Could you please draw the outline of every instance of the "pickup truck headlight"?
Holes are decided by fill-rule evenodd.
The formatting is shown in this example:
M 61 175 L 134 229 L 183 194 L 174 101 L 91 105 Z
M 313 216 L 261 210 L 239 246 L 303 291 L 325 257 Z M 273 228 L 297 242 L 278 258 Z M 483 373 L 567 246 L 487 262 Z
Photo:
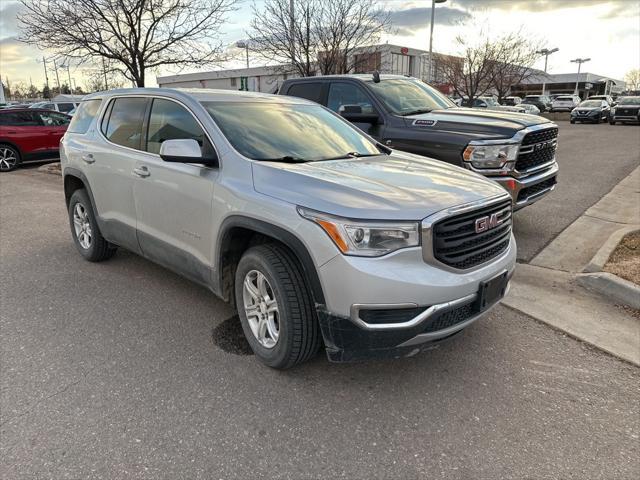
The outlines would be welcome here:
M 372 257 L 381 256 L 403 248 L 419 246 L 419 222 L 371 221 L 357 221 L 338 217 L 307 209 L 302 207 L 298 207 L 298 213 L 303 217 L 319 225 L 333 241 L 341 252 L 346 255 Z
M 477 145 L 470 144 L 463 152 L 463 159 L 471 163 L 474 167 L 479 169 L 502 168 L 506 162 L 516 160 L 518 153 L 519 145 L 515 144 L 499 144 Z

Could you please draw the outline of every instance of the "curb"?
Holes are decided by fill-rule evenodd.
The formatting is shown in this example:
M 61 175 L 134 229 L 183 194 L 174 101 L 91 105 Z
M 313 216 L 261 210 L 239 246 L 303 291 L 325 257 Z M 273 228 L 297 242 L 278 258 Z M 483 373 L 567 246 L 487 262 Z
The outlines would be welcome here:
M 630 226 L 622 228 L 614 232 L 603 245 L 589 263 L 584 267 L 583 272 L 588 273 L 602 272 L 605 264 L 624 236 L 638 230 L 640 226 Z
M 636 309 L 640 309 L 640 287 L 632 282 L 607 272 L 599 272 L 593 273 L 581 274 L 577 276 L 578 283 L 592 290 L 610 297 L 618 302 Z

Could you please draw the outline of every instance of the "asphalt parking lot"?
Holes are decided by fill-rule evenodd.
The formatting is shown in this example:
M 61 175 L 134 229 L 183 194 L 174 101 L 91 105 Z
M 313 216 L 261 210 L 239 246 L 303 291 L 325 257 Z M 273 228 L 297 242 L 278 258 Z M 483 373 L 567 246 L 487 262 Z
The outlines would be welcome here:
M 233 312 L 205 290 L 141 258 L 123 251 L 101 265 L 82 261 L 71 241 L 59 178 L 29 168 L 0 176 L 0 466 L 0 478 L 193 478 L 351 478 L 416 478 L 479 479 L 514 478 L 636 479 L 640 474 L 640 375 L 638 369 L 584 345 L 503 306 L 446 344 L 411 359 L 343 365 L 329 364 L 323 355 L 294 370 L 279 372 L 263 367 L 247 352 L 232 323 Z M 553 195 L 515 215 L 520 259 L 527 260 L 638 165 L 639 128 L 602 125 L 561 124 L 559 157 L 562 177 Z
M 555 191 L 535 204 L 515 214 L 514 229 L 518 245 L 518 261 L 528 262 L 555 237 L 639 165 L 640 139 L 640 130 L 637 125 L 623 125 L 611 126 L 607 124 L 576 124 L 572 125 L 567 122 L 559 122 L 560 129 L 557 156 L 560 167 L 559 184 Z

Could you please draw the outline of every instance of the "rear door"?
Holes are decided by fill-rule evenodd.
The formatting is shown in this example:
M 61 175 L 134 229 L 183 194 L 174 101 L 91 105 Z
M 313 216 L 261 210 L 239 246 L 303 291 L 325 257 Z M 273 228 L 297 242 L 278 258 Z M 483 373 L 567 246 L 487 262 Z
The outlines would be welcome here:
M 213 147 L 203 128 L 189 109 L 179 102 L 165 98 L 154 98 L 150 110 L 146 135 L 146 153 L 139 157 L 134 168 L 138 175 L 134 183 L 134 195 L 136 207 L 138 240 L 144 256 L 186 276 L 197 282 L 210 285 L 211 276 L 213 235 L 212 228 L 212 213 L 213 189 L 220 170 L 198 164 L 166 162 L 159 157 L 161 142 L 172 139 L 195 139 L 200 144 L 204 156 L 208 156 Z
M 57 155 L 59 150 L 59 143 L 67 128 L 70 122 L 70 117 L 61 113 L 50 111 L 40 111 L 38 114 L 42 122 L 47 133 L 46 144 L 46 155 L 51 156 Z

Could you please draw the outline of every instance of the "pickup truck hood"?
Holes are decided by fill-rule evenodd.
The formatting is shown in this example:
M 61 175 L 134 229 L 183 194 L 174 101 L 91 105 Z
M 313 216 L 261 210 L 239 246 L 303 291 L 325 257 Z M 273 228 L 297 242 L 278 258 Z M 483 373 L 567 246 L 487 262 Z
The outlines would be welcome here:
M 255 191 L 293 204 L 344 217 L 357 219 L 402 220 L 420 220 L 436 212 L 450 207 L 507 193 L 498 184 L 472 172 L 438 161 L 402 152 L 394 152 L 390 155 L 295 164 L 271 162 L 254 162 L 252 168 Z
M 435 120 L 433 127 L 428 126 L 418 127 L 423 129 L 434 128 L 441 130 L 450 130 L 454 132 L 475 135 L 479 138 L 488 139 L 510 138 L 519 130 L 531 126 L 550 122 L 545 118 L 535 115 L 506 111 L 497 111 L 474 108 L 451 108 L 442 110 L 435 110 L 429 113 L 404 117 L 408 127 L 412 127 L 415 120 Z

